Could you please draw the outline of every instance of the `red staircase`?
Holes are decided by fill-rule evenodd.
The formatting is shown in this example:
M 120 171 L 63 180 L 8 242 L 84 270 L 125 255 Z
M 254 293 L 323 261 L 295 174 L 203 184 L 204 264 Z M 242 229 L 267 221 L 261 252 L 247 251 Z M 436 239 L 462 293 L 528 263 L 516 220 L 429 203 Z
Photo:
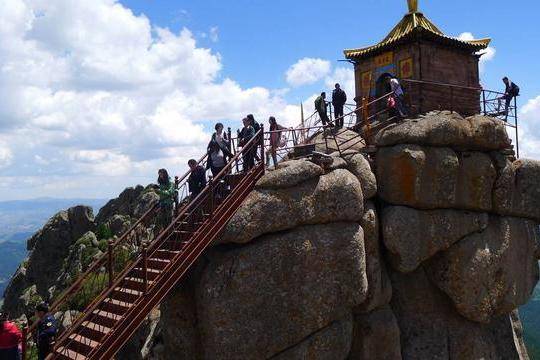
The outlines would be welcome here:
M 184 276 L 206 248 L 216 240 L 237 209 L 253 188 L 256 182 L 264 173 L 264 134 L 262 130 L 238 152 L 221 173 L 217 175 L 195 199 L 182 202 L 171 224 L 162 230 L 156 230 L 157 237 L 148 228 L 156 228 L 159 223 L 159 213 L 155 207 L 151 209 L 118 240 L 109 244 L 108 252 L 99 259 L 68 289 L 51 306 L 52 313 L 80 307 L 81 312 L 58 336 L 52 352 L 46 359 L 110 359 L 134 333 L 145 318 L 164 298 Z M 33 341 L 36 330 L 35 324 L 25 332 L 23 359 L 35 358 L 35 345 Z M 245 158 L 260 151 L 260 155 L 251 169 L 237 170 L 243 168 Z M 188 173 L 178 180 L 181 189 L 187 187 Z M 81 298 L 93 299 L 85 305 Z M 204 164 L 205 156 L 198 163 Z

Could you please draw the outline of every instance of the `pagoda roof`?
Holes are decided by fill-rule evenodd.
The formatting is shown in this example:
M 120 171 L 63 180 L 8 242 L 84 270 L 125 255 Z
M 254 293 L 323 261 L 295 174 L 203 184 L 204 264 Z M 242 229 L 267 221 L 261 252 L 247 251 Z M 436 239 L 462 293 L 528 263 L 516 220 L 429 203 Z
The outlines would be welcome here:
M 464 40 L 447 36 L 434 24 L 431 21 L 415 8 L 410 11 L 403 18 L 381 42 L 375 45 L 363 48 L 351 49 L 344 50 L 345 58 L 353 60 L 357 60 L 386 50 L 408 39 L 412 38 L 415 34 L 419 33 L 432 40 L 474 52 L 487 48 L 491 40 L 489 38 L 474 40 Z

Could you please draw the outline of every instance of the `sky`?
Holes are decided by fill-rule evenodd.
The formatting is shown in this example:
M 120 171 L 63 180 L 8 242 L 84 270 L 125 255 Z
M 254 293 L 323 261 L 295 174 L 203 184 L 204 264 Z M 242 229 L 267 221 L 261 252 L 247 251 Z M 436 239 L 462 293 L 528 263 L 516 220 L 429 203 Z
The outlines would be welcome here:
M 294 0 L 201 0 L 193 1 L 159 0 L 0 0 L 0 201 L 41 197 L 111 198 L 126 187 L 154 182 L 158 168 L 166 167 L 172 175 L 185 173 L 187 159 L 202 156 L 214 124 L 219 121 L 236 130 L 245 114 L 253 113 L 260 122 L 273 115 L 285 126 L 299 123 L 301 102 L 310 111 L 314 95 L 340 81 L 352 100 L 354 79 L 351 65 L 343 61 L 343 49 L 372 45 L 381 40 L 407 11 L 406 0 L 343 0 L 338 2 Z M 475 38 L 491 37 L 493 41 L 481 62 L 481 81 L 484 88 L 500 90 L 505 75 L 520 85 L 520 144 L 522 156 L 540 159 L 540 50 L 535 39 L 540 38 L 537 15 L 540 11 L 540 2 L 524 0 L 514 4 L 506 1 L 420 1 L 420 10 L 448 35 Z

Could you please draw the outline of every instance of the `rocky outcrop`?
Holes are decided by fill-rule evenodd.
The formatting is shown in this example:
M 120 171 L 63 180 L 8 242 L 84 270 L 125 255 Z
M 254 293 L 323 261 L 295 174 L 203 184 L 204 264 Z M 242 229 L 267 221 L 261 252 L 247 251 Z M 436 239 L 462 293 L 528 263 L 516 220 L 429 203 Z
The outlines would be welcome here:
M 450 210 L 417 210 L 412 208 L 400 206 L 388 206 L 383 211 L 382 220 L 383 240 L 388 253 L 388 258 L 396 270 L 403 272 L 412 272 L 423 262 L 441 251 L 445 250 L 468 235 L 483 231 L 488 226 L 488 215 L 484 213 L 477 213 L 466 211 Z
M 523 219 L 491 216 L 487 230 L 467 236 L 457 244 L 433 259 L 427 267 L 430 277 L 436 285 L 447 294 L 454 304 L 458 312 L 465 317 L 472 320 L 487 323 L 496 315 L 508 314 L 519 306 L 526 303 L 529 299 L 539 279 L 538 260 L 533 256 L 540 245 L 540 227 L 532 221 Z
M 24 293 L 28 299 L 27 289 L 35 286 L 35 296 L 45 299 L 49 299 L 49 289 L 61 274 L 63 260 L 68 256 L 70 246 L 85 233 L 94 229 L 95 225 L 91 207 L 77 206 L 64 211 L 60 211 L 47 222 L 44 227 L 28 240 L 29 258 L 21 268 L 6 289 L 4 309 L 15 317 L 32 312 L 28 307 L 30 303 L 24 297 Z
M 303 341 L 309 335 L 327 326 L 336 319 L 340 319 L 365 300 L 367 289 L 363 232 L 358 224 L 337 223 L 333 224 L 300 227 L 286 232 L 266 235 L 245 247 L 230 251 L 210 259 L 210 263 L 203 273 L 198 289 L 198 312 L 205 358 L 216 359 L 245 358 L 267 358 Z
M 395 126 L 381 131 L 376 135 L 376 144 L 381 147 L 392 146 L 398 144 L 414 144 L 427 146 L 442 147 L 448 146 L 460 150 L 475 150 L 482 151 L 501 150 L 509 147 L 511 143 L 509 139 L 503 122 L 490 117 L 478 115 L 466 118 L 465 119 L 455 112 L 445 111 L 434 111 L 415 119 L 409 119 Z
M 363 213 L 363 196 L 359 181 L 355 176 L 345 169 L 338 169 L 327 174 L 306 181 L 295 186 L 277 190 L 267 189 L 257 189 L 252 192 L 237 211 L 228 225 L 220 243 L 246 243 L 263 234 L 286 230 L 302 225 L 327 223 L 343 221 L 359 222 Z M 264 177 L 261 182 L 273 187 Z
M 144 187 L 140 185 L 135 186 L 137 187 L 131 187 L 127 188 L 116 198 L 111 200 L 104 206 L 100 210 L 96 218 L 96 222 L 100 224 L 105 222 L 109 219 L 115 215 L 126 215 L 131 216 L 133 215 L 138 204 L 138 199 L 144 191 Z

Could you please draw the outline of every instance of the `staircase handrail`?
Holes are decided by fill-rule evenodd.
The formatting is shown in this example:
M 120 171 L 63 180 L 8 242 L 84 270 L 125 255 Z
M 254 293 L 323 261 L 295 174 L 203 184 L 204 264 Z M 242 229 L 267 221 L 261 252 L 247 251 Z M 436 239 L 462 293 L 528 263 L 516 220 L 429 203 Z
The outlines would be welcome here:
M 252 150 L 253 146 L 257 148 L 259 144 L 254 145 L 255 141 L 260 141 L 260 137 L 263 136 L 264 131 L 262 127 L 257 134 L 244 145 L 240 151 L 228 162 L 226 166 L 201 192 L 197 197 L 182 207 L 172 222 L 162 231 L 158 235 L 148 246 L 145 250 L 148 254 L 152 254 L 159 248 L 157 248 L 166 237 L 169 232 L 173 229 L 176 223 L 184 217 L 188 210 L 192 208 L 192 203 L 197 203 L 209 190 L 213 183 L 226 175 L 228 169 L 232 169 L 232 167 L 245 152 Z M 90 314 L 95 310 L 102 300 L 112 293 L 124 279 L 127 274 L 134 269 L 141 259 L 142 253 L 139 249 L 137 255 L 129 263 L 125 264 L 123 270 L 117 273 L 112 283 L 101 291 L 85 309 L 80 316 L 65 329 L 58 339 L 58 343 L 62 343 L 69 334 L 69 329 L 74 329 L 80 326 L 85 320 L 85 315 Z

